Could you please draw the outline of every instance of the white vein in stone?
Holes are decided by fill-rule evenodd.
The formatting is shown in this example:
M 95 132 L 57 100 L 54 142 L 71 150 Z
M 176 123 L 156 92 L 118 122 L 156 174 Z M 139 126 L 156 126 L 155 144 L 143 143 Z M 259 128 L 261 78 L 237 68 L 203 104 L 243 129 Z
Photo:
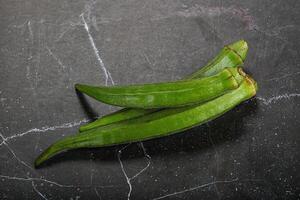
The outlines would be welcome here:
M 71 21 L 70 27 L 68 27 L 60 33 L 58 37 L 56 38 L 55 42 L 57 42 L 62 39 L 67 32 L 74 29 L 73 24 Z
M 280 100 L 287 99 L 289 99 L 293 97 L 300 97 L 300 93 L 292 93 L 288 94 L 284 94 L 268 98 L 261 97 L 257 97 L 255 98 L 263 102 L 263 104 L 268 105 L 272 103 L 274 103 Z
M 203 188 L 213 185 L 221 183 L 225 183 L 242 182 L 261 182 L 265 180 L 259 179 L 249 179 L 239 180 L 238 178 L 234 178 L 236 179 L 231 180 L 215 181 L 201 185 L 189 188 L 190 189 L 187 189 L 172 193 L 158 197 L 157 197 L 151 200 L 165 199 L 164 198 L 177 195 L 180 194 L 192 191 Z
M 218 177 L 219 171 L 219 155 L 214 143 L 212 137 L 211 138 L 211 133 L 209 130 L 209 139 L 212 145 L 214 152 L 215 150 L 215 154 L 216 162 L 215 160 L 216 166 L 216 174 Z M 216 183 L 215 185 L 214 183 L 214 187 L 216 191 L 216 193 L 219 199 L 221 199 L 220 197 L 220 193 L 218 188 Z M 216 177 L 213 177 L 213 181 L 217 180 L 216 179 Z M 209 123 L 207 126 L 209 127 Z
M 31 25 L 31 21 L 28 21 L 27 25 L 28 27 L 30 37 L 32 44 L 33 42 L 33 33 Z
M 2 175 L 0 173 L 0 178 L 4 178 L 5 179 L 19 181 L 30 182 L 35 181 L 44 182 L 50 184 L 52 184 L 59 187 L 66 188 L 74 188 L 79 186 L 71 185 L 64 185 L 56 182 L 41 178 L 37 178 L 29 177 L 25 178 L 21 177 L 16 177 L 12 176 Z
M 106 80 L 105 81 L 105 85 L 108 85 L 108 80 L 110 80 L 113 86 L 114 84 L 114 82 L 110 73 L 106 68 L 104 64 L 102 59 L 101 59 L 99 51 L 96 46 L 93 38 L 90 32 L 89 27 L 85 20 L 84 15 L 85 14 L 81 14 L 81 17 L 84 24 L 84 27 L 88 35 L 88 37 L 90 41 L 90 42 L 95 54 L 100 66 L 102 69 L 105 75 Z
M 34 181 L 32 181 L 32 187 L 37 194 L 43 198 L 43 199 L 48 200 L 45 195 L 42 194 L 37 188 L 34 184 Z
M 101 200 L 102 199 L 97 189 L 95 187 L 94 190 L 96 194 L 96 196 L 99 197 L 97 198 Z
M 15 159 L 23 165 L 29 168 L 30 169 L 32 169 L 32 167 L 30 166 L 25 162 L 18 157 L 12 149 L 4 140 L 4 138 L 2 134 L 0 134 L 0 136 L 3 140 L 4 141 L 0 144 L 4 144 L 11 153 Z
M 149 56 L 148 58 L 147 54 L 143 53 L 143 55 L 145 59 L 150 66 L 152 66 L 152 63 L 150 61 Z
M 225 14 L 229 14 L 236 17 L 243 22 L 248 30 L 256 30 L 258 27 L 253 16 L 250 14 L 248 9 L 245 9 L 240 7 L 232 6 L 228 7 L 220 6 L 211 7 L 211 6 L 207 7 L 207 6 L 200 5 L 196 5 L 183 10 L 177 11 L 178 9 L 174 10 L 170 9 L 171 12 L 166 12 L 162 15 L 157 15 L 149 20 L 161 20 L 175 16 L 183 17 L 187 18 L 196 17 L 216 17 L 220 18 L 221 17 Z
M 40 128 L 34 128 L 21 133 L 16 134 L 5 138 L 6 137 L 1 138 L 3 139 L 2 143 L 0 143 L 0 147 L 4 142 L 17 138 L 22 137 L 29 134 L 43 133 L 44 132 L 51 131 L 59 129 L 64 129 L 73 127 L 78 126 L 89 121 L 90 120 L 84 119 L 83 120 L 72 122 L 65 123 L 60 125 L 51 126 L 47 126 Z
M 127 174 L 124 168 L 124 166 L 122 162 L 121 157 L 122 150 L 124 150 L 127 146 L 131 145 L 129 144 L 127 145 L 126 146 L 119 150 L 117 155 L 119 163 L 120 163 L 121 169 L 126 179 L 127 183 L 129 187 L 129 190 L 127 195 L 127 199 L 129 200 L 130 198 L 130 197 L 132 190 L 132 186 L 130 180 L 130 179 Z
M 139 143 L 141 148 L 142 148 L 144 155 L 146 158 L 148 162 L 146 166 L 147 167 L 145 167 L 142 169 L 136 174 L 129 179 L 133 180 L 134 179 L 147 170 L 148 166 L 149 167 L 151 163 L 151 158 L 149 154 L 147 153 L 145 148 L 142 142 Z
M 265 81 L 276 81 L 287 78 L 293 76 L 299 75 L 300 74 L 300 70 L 299 72 L 292 73 L 283 75 L 284 76 L 272 78 Z
M 137 177 L 141 174 L 146 171 L 146 169 L 150 166 L 151 162 L 151 158 L 149 154 L 147 154 L 146 150 L 142 142 L 139 143 L 143 151 L 145 157 L 147 158 L 148 162 L 146 166 L 134 175 L 131 177 L 128 176 L 124 167 L 123 163 L 121 159 L 122 150 L 123 150 L 129 146 L 130 144 L 127 145 L 118 151 L 118 160 L 120 164 L 121 168 L 122 171 L 126 179 L 126 181 L 129 187 L 129 190 L 127 195 L 127 199 L 129 200 L 131 195 L 132 189 L 132 185 L 131 181 Z
M 162 199 L 173 196 L 184 193 L 188 192 L 202 188 L 204 188 L 215 184 L 222 183 L 230 183 L 238 181 L 238 179 L 234 179 L 232 180 L 216 181 L 215 181 L 201 185 L 193 187 L 191 187 L 191 188 L 176 192 L 165 195 L 158 197 L 157 197 L 152 200 L 157 200 Z
M 48 180 L 44 178 L 26 177 L 19 177 L 11 176 L 0 174 L 0 178 L 4 179 L 17 181 L 30 182 L 34 181 L 35 182 L 42 182 L 47 183 L 51 185 L 54 185 L 61 188 L 76 188 L 80 187 L 85 188 L 89 188 L 92 186 L 90 185 L 74 185 L 62 184 L 54 181 Z M 97 186 L 94 188 L 112 188 L 116 186 L 114 185 L 106 185 L 102 186 Z
M 47 45 L 46 48 L 47 49 L 49 53 L 53 58 L 59 65 L 61 67 L 64 69 L 66 68 L 66 67 L 61 61 L 52 51 Z

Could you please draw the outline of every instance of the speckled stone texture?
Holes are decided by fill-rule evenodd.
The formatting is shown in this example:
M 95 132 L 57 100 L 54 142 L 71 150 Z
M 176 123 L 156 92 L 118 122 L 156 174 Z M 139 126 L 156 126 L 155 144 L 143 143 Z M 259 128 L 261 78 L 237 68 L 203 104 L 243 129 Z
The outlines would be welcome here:
M 100 0 L 96 1 L 38 0 L 0 0 L 0 7 L 0 199 L 138 199 L 207 199 L 299 199 L 300 183 L 299 156 L 300 110 L 300 12 L 300 0 L 243 0 L 239 1 L 225 0 L 171 0 Z M 99 103 L 90 98 L 77 95 L 73 86 L 77 83 L 116 85 L 177 80 L 195 71 L 215 55 L 224 45 L 244 38 L 249 44 L 249 52 L 244 68 L 258 81 L 260 89 L 256 97 L 242 104 L 232 111 L 214 121 L 190 130 L 168 137 L 144 142 L 106 148 L 72 151 L 57 156 L 40 169 L 33 169 L 33 161 L 48 145 L 64 136 L 74 134 L 80 125 L 118 109 Z

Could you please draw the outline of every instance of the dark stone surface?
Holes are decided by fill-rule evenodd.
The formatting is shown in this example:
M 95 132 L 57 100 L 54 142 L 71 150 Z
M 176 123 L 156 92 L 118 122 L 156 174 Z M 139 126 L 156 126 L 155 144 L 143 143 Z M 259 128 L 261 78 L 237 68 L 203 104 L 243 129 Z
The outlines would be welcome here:
M 1 1 L 0 6 L 0 131 L 2 139 L 0 149 L 0 199 L 175 199 L 299 199 L 300 181 L 299 169 L 300 97 L 300 58 L 299 54 L 300 16 L 300 2 L 296 0 L 235 1 L 225 0 L 178 1 L 120 0 L 112 1 L 21 0 L 15 1 Z M 92 112 L 86 112 L 72 86 L 78 82 L 96 84 L 125 84 L 176 80 L 194 71 L 215 55 L 224 45 L 243 38 L 248 41 L 250 49 L 245 68 L 258 81 L 260 88 L 257 97 L 244 103 L 224 116 L 210 123 L 176 135 L 146 142 L 108 148 L 73 151 L 58 156 L 41 169 L 33 170 L 33 160 L 50 144 L 63 136 L 76 133 L 78 126 L 94 117 L 112 112 L 115 108 L 100 104 L 87 97 Z M 106 80 L 104 66 L 112 76 Z

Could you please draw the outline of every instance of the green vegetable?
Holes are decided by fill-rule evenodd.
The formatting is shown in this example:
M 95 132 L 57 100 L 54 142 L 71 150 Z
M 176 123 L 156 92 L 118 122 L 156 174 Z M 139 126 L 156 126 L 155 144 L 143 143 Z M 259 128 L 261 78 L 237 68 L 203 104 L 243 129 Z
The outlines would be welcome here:
M 148 109 L 128 108 L 124 108 L 122 109 L 117 111 L 110 114 L 104 116 L 90 123 L 83 125 L 79 128 L 79 132 L 85 131 L 98 127 L 103 126 L 121 121 L 130 119 L 152 113 L 156 111 L 158 111 L 158 109 Z
M 252 97 L 256 94 L 257 86 L 256 82 L 247 75 L 239 87 L 213 100 L 200 105 L 196 105 L 172 109 L 164 110 L 138 118 L 133 119 L 93 129 L 71 136 L 65 138 L 55 143 L 49 147 L 36 159 L 35 164 L 36 167 L 48 159 L 62 151 L 81 148 L 89 148 L 110 146 L 120 144 L 146 140 L 159 137 L 167 136 L 190 128 L 199 125 L 216 118 L 233 108 L 242 102 Z
M 245 40 L 241 40 L 224 47 L 218 55 L 210 62 L 205 66 L 191 75 L 186 78 L 191 79 L 197 78 L 214 75 L 219 72 L 226 67 L 233 67 L 242 66 L 247 54 L 248 50 L 248 46 Z M 155 109 L 145 109 L 129 108 L 125 108 L 118 111 L 102 117 L 88 124 L 84 125 L 79 128 L 79 132 L 84 131 L 101 126 L 117 122 L 142 116 L 159 110 Z
M 178 107 L 190 105 L 207 101 L 219 96 L 230 90 L 237 88 L 238 86 L 237 82 L 233 76 L 231 71 L 237 71 L 237 67 L 230 70 L 226 69 L 213 76 L 185 81 L 162 83 L 157 83 L 140 85 L 122 86 L 96 86 L 98 87 L 79 84 L 76 84 L 76 89 L 104 103 L 123 107 L 142 108 L 159 108 Z
M 248 50 L 248 46 L 246 41 L 242 40 L 236 42 L 229 45 L 225 46 L 217 56 L 205 66 L 199 70 L 187 77 L 185 78 L 188 79 L 193 79 L 197 78 L 210 76 L 215 74 L 227 67 L 232 67 L 243 66 Z

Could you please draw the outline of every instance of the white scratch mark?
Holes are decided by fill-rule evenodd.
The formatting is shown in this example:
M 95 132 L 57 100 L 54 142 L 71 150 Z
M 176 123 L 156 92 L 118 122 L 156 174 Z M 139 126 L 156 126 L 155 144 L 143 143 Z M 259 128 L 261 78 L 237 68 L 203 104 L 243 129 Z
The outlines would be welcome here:
M 58 64 L 64 69 L 67 68 L 65 66 L 61 61 L 52 51 L 47 45 L 46 48 L 47 49 L 49 53 Z
M 89 188 L 92 186 L 90 185 L 72 185 L 62 184 L 54 181 L 48 180 L 44 178 L 25 177 L 21 177 L 9 176 L 1 174 L 0 173 L 0 178 L 4 179 L 17 181 L 30 182 L 41 182 L 46 183 L 52 185 L 54 185 L 61 188 L 76 188 L 80 187 L 85 188 Z M 98 186 L 95 188 L 111 188 L 115 186 L 113 185 L 106 185 L 102 186 Z
M 13 28 L 24 28 L 26 25 L 26 20 L 24 23 L 17 25 L 12 25 Z M 11 26 L 10 24 L 9 26 Z M 28 22 L 27 21 L 27 23 L 28 23 Z
M 1 144 L 4 144 L 10 152 L 16 159 L 16 160 L 22 164 L 23 165 L 29 168 L 30 169 L 32 169 L 32 167 L 30 166 L 25 162 L 19 158 L 8 144 L 7 144 L 5 139 L 3 135 L 0 133 L 0 136 L 2 139 L 3 140 Z
M 122 150 L 123 150 L 131 144 L 129 144 L 127 145 L 118 151 L 118 155 L 117 153 L 119 164 L 120 162 L 121 169 L 126 179 L 127 183 L 129 187 L 129 190 L 127 195 L 127 199 L 129 200 L 130 198 L 131 193 L 132 191 L 132 187 L 131 183 L 130 179 L 131 180 L 128 176 L 124 168 L 123 164 L 121 160 L 121 156 Z
M 117 185 L 101 185 L 103 186 L 99 185 L 101 186 L 95 186 L 95 188 L 112 188 L 116 186 Z
M 144 52 L 143 55 L 149 65 L 152 66 L 152 63 L 151 63 L 149 58 Z
M 56 42 L 57 42 L 62 39 L 67 32 L 74 29 L 72 21 L 69 28 L 68 26 L 64 31 L 61 32 L 55 41 Z
M 139 176 L 141 174 L 145 171 L 146 171 L 149 166 L 150 166 L 151 162 L 151 158 L 149 154 L 147 153 L 145 148 L 142 142 L 139 143 L 141 148 L 142 148 L 144 155 L 146 158 L 148 162 L 146 166 L 147 167 L 145 167 L 136 174 L 130 178 L 132 180 Z
M 292 93 L 288 94 L 284 94 L 268 98 L 258 97 L 255 98 L 263 102 L 263 104 L 268 105 L 272 103 L 274 103 L 280 100 L 286 99 L 290 99 L 292 97 L 300 97 L 300 94 L 298 93 Z
M 215 181 L 201 185 L 193 187 L 191 187 L 191 188 L 176 192 L 169 194 L 154 198 L 153 200 L 157 200 L 172 196 L 173 196 L 184 193 L 188 192 L 202 188 L 204 188 L 215 184 L 222 183 L 230 183 L 238 181 L 237 177 L 236 179 L 230 180 L 219 181 Z
M 87 13 L 87 18 L 89 22 L 91 21 L 91 17 L 93 6 L 95 5 L 96 1 L 94 0 L 92 0 L 88 2 L 85 6 L 85 11 L 83 12 Z
M 291 24 L 290 25 L 286 25 L 273 28 L 275 29 L 269 30 L 259 30 L 258 28 L 258 31 L 268 36 L 272 37 L 276 37 L 283 40 L 284 41 L 285 41 L 289 43 L 285 38 L 281 37 L 280 36 L 281 31 L 287 29 L 294 29 L 299 30 L 299 27 Z
M 38 137 L 38 141 L 36 143 L 34 150 L 37 151 L 39 145 L 40 137 Z
M 5 101 L 7 101 L 7 98 L 0 98 L 0 101 L 3 107 L 5 106 Z
M 215 152 L 216 164 L 216 171 L 218 177 L 219 169 L 219 155 L 214 143 L 212 137 L 211 138 L 211 133 L 209 130 L 209 139 Z M 216 183 L 215 185 L 214 183 L 214 187 L 216 191 L 218 198 L 221 199 L 220 197 L 220 193 L 218 188 Z M 213 180 L 214 180 L 215 182 L 216 178 L 215 176 Z M 208 125 L 209 127 L 209 124 Z
M 97 24 L 97 18 L 94 16 L 93 15 L 91 22 L 92 20 L 92 24 L 94 28 L 98 31 L 99 31 L 99 28 Z
M 122 150 L 123 150 L 129 146 L 130 144 L 127 145 L 118 151 L 118 160 L 120 164 L 121 168 L 122 171 L 126 179 L 127 183 L 129 187 L 129 190 L 127 195 L 127 199 L 130 200 L 130 198 L 132 190 L 132 186 L 131 181 L 133 180 L 141 174 L 146 171 L 146 169 L 150 166 L 151 162 L 151 158 L 149 154 L 147 154 L 146 150 L 142 142 L 139 142 L 140 146 L 142 149 L 145 157 L 147 158 L 148 162 L 146 166 L 134 175 L 131 177 L 128 176 L 126 172 L 122 161 L 121 160 L 121 156 Z
M 287 78 L 288 77 L 294 76 L 300 74 L 300 70 L 299 72 L 292 73 L 284 75 L 284 76 L 272 78 L 265 81 L 276 81 Z
M 29 81 L 31 79 L 30 66 L 27 65 L 26 68 L 26 77 Z M 32 57 L 33 56 L 29 56 L 30 60 Z M 31 50 L 30 53 L 31 55 Z
M 106 82 L 105 80 L 105 85 L 108 85 L 108 80 L 110 80 L 113 86 L 114 84 L 114 82 L 110 73 L 106 68 L 103 62 L 103 61 L 100 56 L 99 51 L 96 46 L 93 38 L 89 30 L 88 24 L 86 22 L 83 14 L 82 13 L 81 17 L 84 24 L 85 29 L 87 32 L 90 42 L 95 53 L 95 54 L 100 66 L 104 72 L 105 74 Z
M 34 181 L 32 181 L 32 186 L 35 192 L 44 199 L 47 200 L 48 200 L 45 195 L 42 194 L 37 188 L 34 183 Z
M 90 184 L 93 185 L 93 169 L 91 169 L 90 172 Z
M 22 133 L 17 134 L 4 138 L 6 137 L 1 138 L 3 139 L 2 143 L 0 143 L 0 146 L 7 141 L 12 140 L 12 139 L 22 137 L 29 134 L 43 133 L 44 132 L 51 131 L 59 129 L 64 129 L 73 127 L 78 126 L 89 121 L 90 120 L 84 119 L 83 120 L 72 122 L 65 123 L 60 125 L 52 126 L 51 127 L 47 126 L 40 128 L 34 128 L 26 131 Z
M 257 26 L 253 17 L 249 14 L 249 10 L 244 8 L 231 6 L 232 7 L 206 7 L 198 5 L 195 6 L 190 8 L 183 11 L 180 11 L 176 13 L 178 15 L 182 17 L 187 17 L 187 18 L 191 17 L 195 17 L 203 15 L 211 17 L 219 17 L 224 14 L 230 14 L 236 16 L 243 22 L 244 22 L 248 30 L 256 30 Z
M 36 57 L 36 64 L 34 72 L 34 76 L 33 85 L 32 90 L 33 88 L 34 96 L 36 96 L 37 95 L 35 90 L 37 87 L 39 79 L 39 73 L 41 58 L 41 38 L 42 34 L 41 29 L 42 22 L 39 26 L 38 31 L 38 49 Z
M 258 179 L 250 179 L 240 180 L 237 178 L 236 178 L 232 180 L 216 181 L 215 181 L 201 185 L 193 187 L 191 187 L 191 188 L 176 192 L 169 194 L 163 196 L 157 197 L 151 200 L 155 200 L 162 199 L 168 197 L 173 196 L 184 193 L 192 191 L 203 188 L 216 184 L 222 183 L 226 183 L 241 182 L 260 182 L 264 180 Z
M 5 175 L 1 175 L 0 173 L 0 178 L 4 178 L 5 179 L 19 181 L 30 182 L 34 181 L 43 182 L 57 186 L 63 188 L 75 188 L 79 186 L 71 185 L 64 185 L 56 182 L 41 178 L 35 178 L 29 177 L 25 178 L 21 177 L 14 177 Z
M 31 21 L 28 21 L 27 25 L 28 27 L 30 37 L 32 44 L 33 42 L 33 33 L 31 25 Z
M 96 196 L 99 197 L 97 198 L 101 200 L 102 199 L 97 189 L 95 187 L 94 190 L 96 194 Z

